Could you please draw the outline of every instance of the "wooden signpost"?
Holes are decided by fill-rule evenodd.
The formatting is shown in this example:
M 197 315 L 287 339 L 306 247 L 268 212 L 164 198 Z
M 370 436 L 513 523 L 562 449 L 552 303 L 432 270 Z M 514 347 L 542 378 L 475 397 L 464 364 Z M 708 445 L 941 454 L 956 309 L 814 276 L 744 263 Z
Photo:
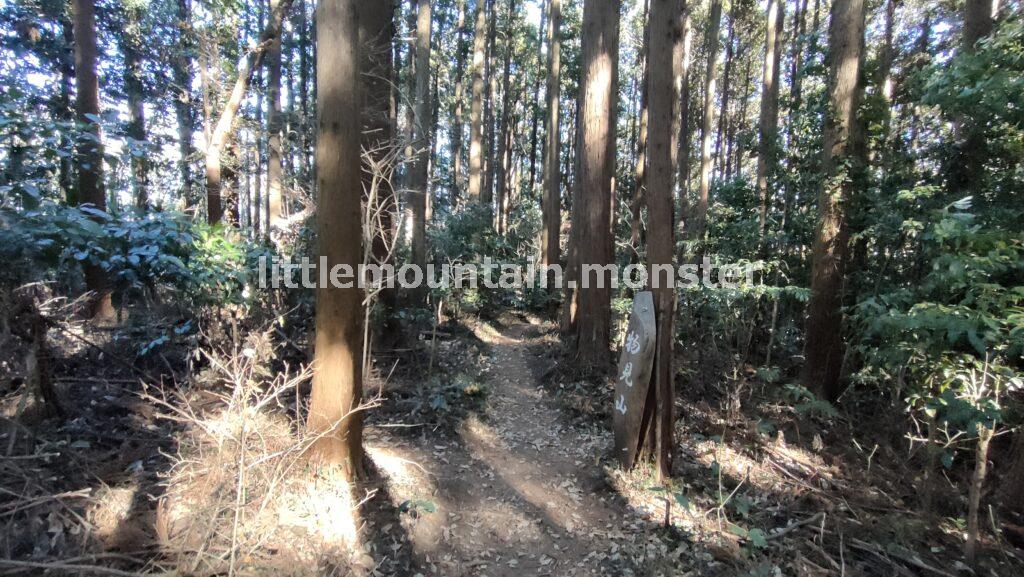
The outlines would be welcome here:
M 656 342 L 656 328 L 653 298 L 651 291 L 644 291 L 636 294 L 619 360 L 614 395 L 613 422 L 615 441 L 615 453 L 621 465 L 626 469 L 631 468 L 639 450 L 645 407 L 649 392 Z

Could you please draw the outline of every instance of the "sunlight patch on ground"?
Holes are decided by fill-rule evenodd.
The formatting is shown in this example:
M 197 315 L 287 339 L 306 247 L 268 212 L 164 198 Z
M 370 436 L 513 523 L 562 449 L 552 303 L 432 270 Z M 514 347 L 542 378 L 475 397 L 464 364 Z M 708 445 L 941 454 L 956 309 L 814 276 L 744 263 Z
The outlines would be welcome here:
M 570 491 L 572 480 L 555 478 L 541 463 L 517 457 L 509 448 L 507 443 L 494 429 L 480 421 L 475 415 L 467 419 L 461 434 L 472 457 L 488 465 L 506 485 L 560 528 L 571 533 L 581 529 L 580 518 L 574 512 L 579 504 L 572 496 L 579 496 L 579 490 Z
M 278 519 L 282 528 L 290 529 L 293 533 L 300 534 L 304 532 L 328 546 L 339 546 L 350 545 L 356 542 L 357 531 L 355 509 L 357 505 L 352 498 L 352 488 L 348 483 L 333 475 L 318 475 L 312 478 L 298 479 L 292 482 L 278 497 L 275 504 Z
M 503 335 L 495 328 L 491 325 L 483 322 L 476 322 L 471 325 L 474 335 L 485 343 L 492 344 L 503 344 L 512 341 Z
M 393 448 L 365 445 L 366 454 L 383 475 L 387 477 L 391 485 L 396 487 L 423 486 L 430 482 L 427 474 L 420 465 L 413 460 L 402 456 L 398 451 Z
M 87 519 L 92 526 L 92 534 L 100 540 L 108 548 L 114 546 L 120 538 L 119 534 L 122 530 L 131 513 L 133 504 L 138 490 L 138 483 L 134 483 L 125 487 L 104 487 L 96 491 L 91 506 L 87 512 Z

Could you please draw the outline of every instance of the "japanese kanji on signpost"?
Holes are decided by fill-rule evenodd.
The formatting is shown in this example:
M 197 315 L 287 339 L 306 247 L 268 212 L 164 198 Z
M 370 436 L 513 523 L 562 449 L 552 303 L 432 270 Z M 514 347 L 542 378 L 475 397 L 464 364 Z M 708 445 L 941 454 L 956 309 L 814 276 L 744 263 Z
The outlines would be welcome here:
M 631 467 L 639 449 L 643 417 L 650 384 L 655 348 L 656 328 L 652 292 L 644 291 L 635 296 L 629 323 L 621 351 L 616 378 L 614 397 L 613 424 L 615 439 L 615 453 L 623 468 Z

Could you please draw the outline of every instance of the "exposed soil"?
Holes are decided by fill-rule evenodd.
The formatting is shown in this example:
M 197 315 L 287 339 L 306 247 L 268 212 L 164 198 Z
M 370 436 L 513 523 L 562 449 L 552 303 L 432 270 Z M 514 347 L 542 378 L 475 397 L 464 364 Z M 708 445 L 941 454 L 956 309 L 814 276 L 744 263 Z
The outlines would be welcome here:
M 550 393 L 537 383 L 531 364 L 538 362 L 529 351 L 539 331 L 519 320 L 499 330 L 479 324 L 475 334 L 490 347 L 487 400 L 482 410 L 467 417 L 452 436 L 421 435 L 400 457 L 416 463 L 414 479 L 392 489 L 397 493 L 411 490 L 437 506 L 435 513 L 421 512 L 407 522 L 408 537 L 427 570 L 445 575 L 623 575 L 635 571 L 622 548 L 633 545 L 623 532 L 632 523 L 643 523 L 608 486 L 600 458 L 608 454 L 611 441 L 609 432 L 568 424 Z M 377 434 L 370 445 L 390 440 Z M 373 458 L 380 464 L 379 452 Z

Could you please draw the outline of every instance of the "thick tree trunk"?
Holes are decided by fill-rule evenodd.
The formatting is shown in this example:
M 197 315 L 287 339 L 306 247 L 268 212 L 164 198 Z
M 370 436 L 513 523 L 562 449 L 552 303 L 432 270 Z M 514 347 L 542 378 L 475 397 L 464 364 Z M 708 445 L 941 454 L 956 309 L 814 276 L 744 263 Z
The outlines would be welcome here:
M 415 157 L 410 184 L 409 201 L 412 208 L 412 263 L 425 271 L 427 256 L 425 231 L 428 188 L 428 165 L 431 148 L 430 137 L 431 103 L 430 78 L 431 28 L 432 24 L 430 0 L 418 0 L 415 57 L 415 105 L 413 130 Z M 424 302 L 426 290 L 413 290 L 416 302 Z M 420 289 L 427 288 L 424 283 Z
M 242 57 L 238 67 L 238 74 L 232 90 L 221 114 L 211 132 L 205 156 L 208 220 L 212 224 L 220 222 L 223 214 L 221 203 L 222 175 L 222 163 L 221 154 L 240 106 L 248 89 L 253 72 L 260 64 L 273 39 L 279 36 L 284 15 L 291 6 L 292 0 L 279 0 L 276 8 L 270 15 L 266 28 L 262 31 L 258 43 Z
M 575 265 L 607 266 L 613 261 L 611 234 L 613 184 L 615 164 L 615 141 L 619 12 L 620 3 L 616 1 L 584 0 L 581 50 L 583 70 L 581 75 L 578 122 L 577 176 L 574 183 L 574 197 L 581 203 L 574 208 L 578 260 Z M 581 366 L 603 368 L 609 361 L 611 275 L 605 270 L 589 271 L 581 270 L 587 277 L 577 274 L 580 284 L 576 294 L 577 309 L 574 317 L 577 361 Z
M 542 265 L 546 266 L 559 263 L 561 255 L 560 242 L 561 214 L 560 157 L 560 80 L 561 58 L 561 0 L 549 0 L 547 73 L 546 86 L 546 136 L 544 148 L 543 172 L 542 219 Z M 549 290 L 556 288 L 549 285 Z
M 1007 457 L 1004 471 L 1001 476 L 1000 488 L 998 494 L 998 499 L 1003 507 L 1020 515 L 1024 515 L 1024 430 L 1018 430 L 1014 435 L 1011 451 Z
M 537 73 L 534 78 L 532 107 L 531 108 L 531 131 L 529 161 L 529 175 L 527 193 L 531 198 L 536 195 L 535 186 L 539 127 L 542 123 L 539 104 L 541 80 L 540 72 L 546 65 L 543 54 L 543 50 L 547 28 L 546 20 L 550 15 L 550 0 L 547 0 L 542 8 L 540 24 L 538 30 L 538 39 L 537 46 L 538 52 Z
M 268 234 L 275 235 L 285 218 L 283 195 L 282 137 L 281 79 L 282 57 L 282 48 L 281 35 L 279 34 L 270 40 L 266 58 L 267 82 L 267 189 L 269 209 L 269 223 Z M 280 0 L 269 0 L 269 13 L 272 14 L 279 8 Z
M 449 143 L 452 163 L 450 187 L 450 201 L 453 208 L 457 207 L 461 193 L 461 187 L 463 155 L 463 129 L 464 71 L 468 48 L 465 30 L 466 0 L 458 0 L 457 9 L 457 34 L 454 77 L 452 120 L 449 133 Z
M 317 136 L 316 159 L 319 200 L 317 219 L 319 253 L 329 267 L 345 264 L 355 270 L 361 261 L 360 104 L 359 54 L 361 50 L 357 27 L 357 0 L 322 0 L 317 7 Z M 348 288 L 320 286 L 316 292 L 314 372 L 307 427 L 311 433 L 323 435 L 310 447 L 310 457 L 338 467 L 350 479 L 357 479 L 362 473 L 362 416 L 358 409 L 361 398 L 362 381 L 363 317 L 362 291 L 354 285 Z
M 682 12 L 682 34 L 679 49 L 681 53 L 679 110 L 678 114 L 679 130 L 679 140 L 677 146 L 677 163 L 680 217 L 678 221 L 678 234 L 679 238 L 685 238 L 688 214 L 688 195 L 690 176 L 690 142 L 692 133 L 690 121 L 690 77 L 692 57 L 692 41 L 693 29 L 688 8 L 684 2 L 684 8 Z
M 640 78 L 638 123 L 635 155 L 634 176 L 634 193 L 630 203 L 631 222 L 630 246 L 632 250 L 630 256 L 630 262 L 635 263 L 640 252 L 643 236 L 642 208 L 645 202 L 644 198 L 646 185 L 648 134 L 649 120 L 648 101 L 650 69 L 649 59 L 650 37 L 649 0 L 644 2 L 643 12 L 644 30 L 642 45 L 638 55 L 641 72 Z
M 81 204 L 88 204 L 101 211 L 106 210 L 106 198 L 103 177 L 103 148 L 99 124 L 95 119 L 100 113 L 98 79 L 96 69 L 97 53 L 94 0 L 73 0 L 72 5 L 75 48 L 76 104 L 76 117 L 81 129 L 92 136 L 78 140 L 77 153 L 79 199 Z M 103 270 L 97 265 L 88 265 L 84 268 L 86 287 L 92 294 L 88 313 L 91 318 L 97 320 L 108 320 L 114 317 L 109 280 Z
M 884 17 L 883 44 L 879 52 L 874 82 L 876 91 L 883 101 L 882 113 L 883 117 L 878 149 L 871 151 L 872 164 L 880 164 L 881 179 L 885 178 L 888 171 L 890 157 L 889 148 L 892 114 L 891 105 L 893 90 L 892 68 L 896 57 L 895 38 L 895 15 L 897 6 L 902 0 L 886 0 Z
M 760 205 L 759 216 L 759 252 L 764 251 L 769 200 L 768 180 L 770 171 L 774 168 L 776 160 L 778 123 L 778 102 L 780 70 L 780 59 L 782 48 L 782 32 L 784 20 L 784 5 L 782 0 L 769 0 L 766 19 L 766 30 L 765 53 L 762 81 L 762 92 L 759 121 L 759 133 L 756 183 Z
M 728 126 L 731 119 L 730 108 L 734 59 L 737 37 L 735 30 L 735 14 L 729 14 L 725 46 L 724 67 L 722 75 L 722 88 L 720 96 L 719 112 L 714 156 L 719 179 L 726 179 L 727 140 Z
M 484 182 L 481 194 L 481 201 L 489 210 L 493 210 L 495 171 L 495 124 L 494 120 L 495 112 L 495 102 L 497 95 L 497 77 L 494 71 L 493 63 L 495 59 L 496 49 L 497 10 L 496 6 L 497 0 L 488 0 L 489 21 L 488 25 L 485 70 L 485 88 L 486 94 L 484 104 Z
M 496 171 L 496 185 L 497 199 L 496 228 L 499 234 L 503 234 L 505 229 L 505 213 L 510 194 L 508 183 L 511 166 L 511 154 L 509 142 L 511 136 L 509 132 L 511 115 L 510 73 L 514 45 L 512 35 L 514 28 L 515 4 L 517 0 L 508 0 L 505 31 L 505 50 L 502 74 L 502 104 L 497 157 L 498 165 Z
M 679 13 L 682 3 L 678 0 L 651 0 L 648 34 L 648 155 L 649 172 L 646 197 L 650 233 L 647 246 L 649 277 L 655 300 L 657 336 L 653 377 L 655 397 L 656 467 L 662 480 L 670 476 L 674 446 L 674 373 L 672 367 L 672 353 L 674 338 L 673 325 L 675 294 L 668 277 L 674 275 L 674 222 L 673 191 L 675 168 L 673 164 L 674 146 L 672 130 L 678 99 L 674 85 L 682 54 L 675 48 L 681 34 Z M 667 275 L 658 274 L 663 265 L 671 272 Z
M 145 118 L 144 100 L 143 65 L 141 53 L 142 33 L 140 26 L 141 14 L 137 6 L 124 7 L 125 17 L 124 27 L 121 31 L 120 40 L 125 63 L 124 80 L 129 116 L 126 134 L 133 142 L 134 151 L 130 151 L 130 165 L 135 207 L 143 211 L 149 206 L 148 185 L 148 172 L 149 166 L 148 153 L 137 148 L 144 146 L 147 137 Z
M 472 61 L 471 70 L 472 77 L 470 123 L 469 178 L 467 191 L 471 201 L 476 202 L 482 201 L 482 191 L 484 183 L 483 166 L 483 119 L 485 80 L 484 75 L 485 69 L 487 25 L 486 0 L 476 0 L 476 12 Z
M 698 200 L 692 216 L 692 226 L 688 225 L 688 239 L 699 242 L 704 238 L 709 200 L 710 184 L 712 168 L 712 155 L 713 135 L 715 124 L 715 99 L 720 42 L 719 35 L 722 9 L 721 0 L 713 0 L 710 11 L 706 42 L 707 66 L 705 77 L 705 91 L 703 107 L 703 118 L 701 134 L 700 179 Z
M 803 49 L 803 37 L 806 31 L 806 13 L 808 0 L 796 0 L 791 32 L 793 40 L 791 59 L 790 80 L 791 108 L 795 110 L 799 108 L 802 96 L 801 92 Z
M 61 50 L 57 66 L 60 77 L 60 90 L 56 105 L 55 117 L 69 125 L 73 119 L 74 113 L 71 102 L 74 81 L 73 26 L 72 21 L 61 15 L 60 20 L 62 38 L 66 45 L 66 49 Z M 65 202 L 69 207 L 79 204 L 78 192 L 76 186 L 72 155 L 63 155 L 60 160 L 58 171 L 58 181 L 64 194 Z M 73 140 L 66 129 L 60 136 L 61 147 L 66 150 L 71 149 Z
M 298 153 L 299 163 L 297 175 L 297 180 L 303 184 L 307 182 L 310 174 L 309 165 L 309 93 L 309 78 L 311 67 L 311 60 L 309 56 L 309 43 L 310 29 L 307 16 L 305 0 L 298 0 L 296 16 L 299 40 L 298 44 L 299 62 L 298 70 L 299 74 L 298 87 L 299 103 L 298 128 L 297 132 L 298 140 Z M 391 2 L 383 2 L 390 6 Z
M 832 4 L 829 37 L 828 113 L 825 120 L 823 166 L 824 180 L 819 198 L 820 221 L 812 251 L 811 293 L 806 324 L 805 364 L 800 379 L 809 390 L 829 400 L 837 398 L 840 392 L 840 376 L 845 347 L 842 334 L 843 323 L 842 314 L 844 276 L 849 247 L 847 208 L 850 199 L 859 186 L 864 163 L 860 121 L 857 111 L 862 91 L 860 76 L 864 50 L 865 0 L 835 0 Z
M 197 202 L 193 196 L 191 162 L 193 151 L 192 143 L 194 122 L 194 116 L 191 92 L 192 79 L 191 64 L 191 53 L 194 48 L 191 24 L 191 7 L 190 0 L 176 0 L 178 27 L 178 52 L 172 60 L 175 93 L 174 104 L 178 128 L 179 172 L 182 183 L 181 193 L 185 206 L 191 208 Z
M 362 146 L 364 157 L 362 177 L 364 195 L 373 193 L 368 209 L 374 217 L 370 223 L 372 230 L 372 257 L 377 264 L 391 263 L 397 205 L 391 178 L 393 174 L 394 128 L 391 118 L 391 83 L 393 64 L 392 44 L 395 31 L 394 20 L 395 0 L 385 1 L 359 3 L 359 44 L 361 48 L 362 126 Z M 383 333 L 387 338 L 396 337 L 398 332 L 392 315 L 396 301 L 394 289 L 383 286 L 378 293 L 378 300 L 383 311 L 384 321 Z

